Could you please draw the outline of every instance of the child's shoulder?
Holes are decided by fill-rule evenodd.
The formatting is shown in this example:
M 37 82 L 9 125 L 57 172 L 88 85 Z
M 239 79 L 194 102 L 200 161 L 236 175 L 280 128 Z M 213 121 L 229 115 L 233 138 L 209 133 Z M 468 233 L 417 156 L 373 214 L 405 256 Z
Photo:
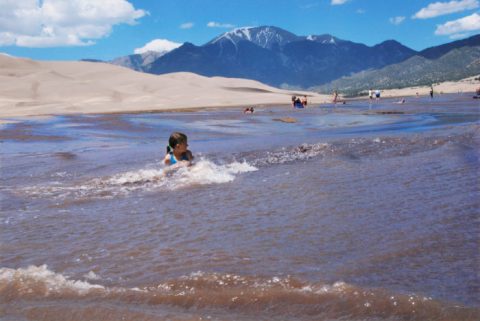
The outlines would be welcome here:
M 168 165 L 171 163 L 171 155 L 172 154 L 168 153 L 165 155 L 164 162 L 167 166 Z

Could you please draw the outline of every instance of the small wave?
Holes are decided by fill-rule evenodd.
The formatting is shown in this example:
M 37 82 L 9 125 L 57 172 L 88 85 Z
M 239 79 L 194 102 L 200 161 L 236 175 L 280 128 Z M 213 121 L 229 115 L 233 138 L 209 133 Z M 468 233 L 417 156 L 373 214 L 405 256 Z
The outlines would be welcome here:
M 224 165 L 219 165 L 205 159 L 201 159 L 192 166 L 184 166 L 168 167 L 156 170 L 141 170 L 122 173 L 118 174 L 106 179 L 96 180 L 94 185 L 106 187 L 123 187 L 128 191 L 147 188 L 156 188 L 165 187 L 172 190 L 189 186 L 227 183 L 233 181 L 238 174 L 249 172 L 258 170 L 257 168 L 245 162 L 240 163 L 235 161 Z
M 106 198 L 138 191 L 173 190 L 185 187 L 227 183 L 233 181 L 237 175 L 258 170 L 257 168 L 245 162 L 239 162 L 235 161 L 225 164 L 216 164 L 206 159 L 201 159 L 191 166 L 181 166 L 164 167 L 163 165 L 159 168 L 143 169 L 125 172 L 105 177 L 92 179 L 82 183 L 77 183 L 72 186 L 64 184 L 58 182 L 48 186 L 31 186 L 21 189 L 21 192 L 34 197 L 48 197 L 66 198 L 71 197 L 78 198 L 99 197 Z
M 293 147 L 289 148 L 283 148 L 278 151 L 268 152 L 264 155 L 252 161 L 255 166 L 261 166 L 271 164 L 281 164 L 299 161 L 307 160 L 316 157 L 324 155 L 328 153 L 332 152 L 333 145 L 327 143 L 309 144 L 304 143 L 298 146 Z
M 57 295 L 64 296 L 84 296 L 91 293 L 100 293 L 105 291 L 104 287 L 100 285 L 91 284 L 85 281 L 71 280 L 61 274 L 56 273 L 48 269 L 46 265 L 40 266 L 30 266 L 26 268 L 13 269 L 5 268 L 0 268 L 0 296 L 12 298 L 16 297 L 20 298 L 25 297 L 33 297 Z
M 420 135 L 389 137 L 378 137 L 368 138 L 364 137 L 339 140 L 327 143 L 318 143 L 308 144 L 306 143 L 291 147 L 285 147 L 275 151 L 269 151 L 250 156 L 245 156 L 248 162 L 255 166 L 260 166 L 289 163 L 299 161 L 305 161 L 316 158 L 322 157 L 347 157 L 348 159 L 359 160 L 365 158 L 385 158 L 411 155 L 415 153 L 424 152 L 446 146 L 451 145 L 458 145 L 477 146 L 478 131 L 471 131 L 458 135 L 434 135 L 430 136 Z
M 112 302 L 117 302 L 121 306 L 128 304 L 137 305 L 141 304 L 150 306 L 167 305 L 185 309 L 195 307 L 199 314 L 203 311 L 222 311 L 247 313 L 258 316 L 271 317 L 285 316 L 308 317 L 316 316 L 322 318 L 358 320 L 395 320 L 399 319 L 418 320 L 477 320 L 480 315 L 479 309 L 461 307 L 434 300 L 432 298 L 416 295 L 393 294 L 381 289 L 367 289 L 341 282 L 332 284 L 310 283 L 290 277 L 258 277 L 227 274 L 195 272 L 189 275 L 148 286 L 130 287 L 109 287 L 78 280 L 71 280 L 63 275 L 52 271 L 44 265 L 16 269 L 0 268 L 0 296 L 6 302 L 32 300 L 47 298 L 57 300 L 72 300 L 79 304 L 79 299 L 92 300 L 112 306 Z
M 186 187 L 227 183 L 232 181 L 240 174 L 255 171 L 260 167 L 308 160 L 316 158 L 342 158 L 354 161 L 359 161 L 363 159 L 376 158 L 403 157 L 444 147 L 459 145 L 476 147 L 478 138 L 477 129 L 458 135 L 452 134 L 426 136 L 422 135 L 387 137 L 367 137 L 344 139 L 326 143 L 301 144 L 296 146 L 285 147 L 275 151 L 257 151 L 250 153 L 233 155 L 231 159 L 221 164 L 217 164 L 205 158 L 198 160 L 193 166 L 187 167 L 155 165 L 151 168 L 144 168 L 74 183 L 55 182 L 46 186 L 30 186 L 15 190 L 33 197 L 71 198 L 75 199 L 96 197 L 107 198 L 126 194 L 137 191 L 150 191 L 173 190 Z M 241 163 L 234 159 L 245 159 Z M 66 177 L 69 175 L 61 174 Z

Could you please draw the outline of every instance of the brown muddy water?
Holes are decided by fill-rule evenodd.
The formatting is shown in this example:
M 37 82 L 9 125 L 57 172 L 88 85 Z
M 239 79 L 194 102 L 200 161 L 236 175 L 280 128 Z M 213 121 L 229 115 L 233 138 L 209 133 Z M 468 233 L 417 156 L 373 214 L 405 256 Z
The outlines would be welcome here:
M 0 320 L 419 320 L 480 320 L 480 251 L 480 182 L 479 178 L 480 106 L 468 96 L 447 95 L 434 99 L 413 99 L 402 106 L 386 100 L 370 105 L 366 102 L 296 110 L 282 107 L 258 108 L 253 115 L 242 114 L 241 109 L 209 110 L 186 113 L 63 116 L 5 124 L 1 129 Z M 167 139 L 172 131 L 186 132 L 196 162 L 191 168 L 167 169 L 162 165 Z M 281 118 L 296 120 L 282 123 Z

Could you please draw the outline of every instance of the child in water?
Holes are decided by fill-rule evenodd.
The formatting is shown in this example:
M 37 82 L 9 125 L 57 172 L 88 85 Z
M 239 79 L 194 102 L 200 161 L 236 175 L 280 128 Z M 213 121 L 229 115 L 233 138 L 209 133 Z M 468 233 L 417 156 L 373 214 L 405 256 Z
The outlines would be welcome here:
M 167 165 L 173 165 L 178 163 L 182 163 L 188 165 L 190 165 L 193 158 L 191 151 L 187 149 L 188 145 L 187 140 L 187 136 L 184 134 L 179 132 L 175 132 L 171 134 L 169 140 L 169 144 L 167 147 L 167 153 L 163 162 Z

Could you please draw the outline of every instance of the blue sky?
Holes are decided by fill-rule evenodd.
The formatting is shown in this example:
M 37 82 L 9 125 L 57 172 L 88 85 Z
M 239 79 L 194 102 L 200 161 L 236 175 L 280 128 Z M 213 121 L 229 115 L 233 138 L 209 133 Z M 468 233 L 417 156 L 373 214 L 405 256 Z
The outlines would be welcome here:
M 222 33 L 238 27 L 271 25 L 285 29 L 298 35 L 309 35 L 330 34 L 339 38 L 372 46 L 388 39 L 394 39 L 415 50 L 420 50 L 480 33 L 480 0 L 470 0 L 435 1 L 429 0 L 222 0 L 28 0 L 0 0 L 0 52 L 16 56 L 42 60 L 75 60 L 85 58 L 108 60 L 148 49 L 161 50 L 170 49 L 184 42 L 202 45 Z

